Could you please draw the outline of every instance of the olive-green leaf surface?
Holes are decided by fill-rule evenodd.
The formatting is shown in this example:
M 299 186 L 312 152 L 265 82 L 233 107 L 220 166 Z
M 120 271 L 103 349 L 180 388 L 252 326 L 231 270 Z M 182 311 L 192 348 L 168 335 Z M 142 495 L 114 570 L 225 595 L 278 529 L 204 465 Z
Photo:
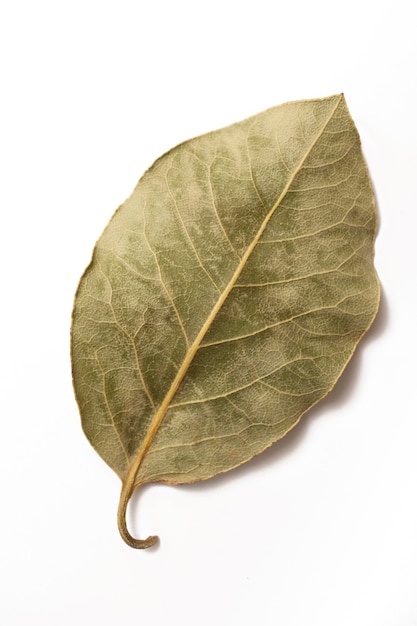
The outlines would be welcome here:
M 147 482 L 187 483 L 208 478 L 242 464 L 284 436 L 308 410 L 330 391 L 346 366 L 358 342 L 375 317 L 379 300 L 379 285 L 373 265 L 376 213 L 374 198 L 357 131 L 341 94 L 329 98 L 287 103 L 223 129 L 186 141 L 163 156 L 144 174 L 131 196 L 116 212 L 95 247 L 92 259 L 80 282 L 73 311 L 72 342 L 73 379 L 84 431 L 96 451 L 123 481 L 118 517 L 120 534 L 129 545 L 142 548 L 154 544 L 155 536 L 142 541 L 131 536 L 126 525 L 126 506 L 135 488 Z

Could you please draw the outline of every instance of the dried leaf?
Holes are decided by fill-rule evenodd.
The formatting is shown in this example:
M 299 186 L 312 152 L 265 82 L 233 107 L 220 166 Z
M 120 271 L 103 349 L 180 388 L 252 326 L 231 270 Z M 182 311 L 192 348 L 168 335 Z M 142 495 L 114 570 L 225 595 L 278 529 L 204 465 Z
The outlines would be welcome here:
M 125 518 L 127 504 L 134 489 L 147 482 L 187 483 L 211 477 L 240 465 L 284 436 L 307 410 L 331 390 L 375 316 L 379 300 L 379 286 L 373 264 L 376 217 L 375 202 L 358 135 L 342 94 L 324 99 L 287 103 L 221 130 L 184 142 L 160 158 L 143 176 L 130 198 L 118 209 L 96 245 L 91 262 L 81 280 L 74 305 L 72 333 L 72 359 L 74 384 L 85 433 L 97 452 L 123 480 L 118 519 L 121 536 L 133 547 L 149 547 L 157 538 L 134 539 L 127 530 Z

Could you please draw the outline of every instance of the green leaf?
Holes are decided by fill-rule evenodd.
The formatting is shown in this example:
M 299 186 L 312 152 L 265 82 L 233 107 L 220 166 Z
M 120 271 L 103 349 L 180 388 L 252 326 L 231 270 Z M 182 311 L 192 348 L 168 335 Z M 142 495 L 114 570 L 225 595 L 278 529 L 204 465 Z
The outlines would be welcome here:
M 94 448 L 123 481 L 118 518 L 121 535 L 132 547 L 148 547 L 157 539 L 137 540 L 128 533 L 125 518 L 127 504 L 134 488 L 148 482 L 186 483 L 208 478 L 242 464 L 284 436 L 308 410 L 329 392 L 343 371 L 358 342 L 375 317 L 379 300 L 379 285 L 373 265 L 376 214 L 374 198 L 359 139 L 342 94 L 328 98 L 284 104 L 224 129 L 185 142 L 158 159 L 142 178 L 131 196 L 116 212 L 95 247 L 93 257 L 79 284 L 74 307 L 72 331 L 73 380 L 84 431 Z

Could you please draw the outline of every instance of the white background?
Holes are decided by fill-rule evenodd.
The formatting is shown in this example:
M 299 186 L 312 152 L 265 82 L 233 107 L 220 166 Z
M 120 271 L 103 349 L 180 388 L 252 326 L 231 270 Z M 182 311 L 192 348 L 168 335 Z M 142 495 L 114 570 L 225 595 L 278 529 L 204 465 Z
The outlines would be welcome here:
M 412 0 L 335 2 L 322 0 L 173 2 L 13 1 L 0 4 L 0 194 L 1 220 L 0 427 L 0 622 L 6 625 L 79 626 L 132 624 L 334 626 L 417 626 L 417 540 L 416 289 L 417 41 Z M 69 355 L 69 326 L 74 292 L 95 243 L 115 209 L 129 195 L 143 171 L 162 153 L 185 139 L 229 124 L 288 100 L 322 97 L 343 91 L 360 133 L 377 196 L 380 220 L 375 260 L 384 290 L 379 315 L 332 394 L 316 408 L 284 440 L 242 468 L 207 482 L 185 487 L 150 486 L 130 503 L 129 526 L 136 535 L 160 534 L 161 542 L 156 549 L 135 552 L 119 538 L 115 520 L 120 481 L 90 447 L 82 432 L 72 389 Z

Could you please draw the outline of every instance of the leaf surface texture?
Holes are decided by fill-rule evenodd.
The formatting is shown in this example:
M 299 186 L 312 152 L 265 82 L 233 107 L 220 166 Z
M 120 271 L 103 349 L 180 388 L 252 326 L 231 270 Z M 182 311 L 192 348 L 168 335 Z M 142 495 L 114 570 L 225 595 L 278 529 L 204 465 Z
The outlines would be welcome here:
M 85 434 L 99 454 L 131 489 L 150 481 L 185 483 L 208 478 L 242 464 L 286 434 L 298 421 L 303 413 L 328 393 L 344 369 L 360 339 L 375 318 L 380 292 L 373 264 L 376 217 L 375 202 L 358 135 L 342 94 L 324 99 L 294 102 L 279 106 L 234 125 L 185 142 L 161 157 L 143 176 L 130 198 L 118 209 L 96 245 L 91 263 L 81 279 L 73 309 L 72 354 L 74 385 Z

